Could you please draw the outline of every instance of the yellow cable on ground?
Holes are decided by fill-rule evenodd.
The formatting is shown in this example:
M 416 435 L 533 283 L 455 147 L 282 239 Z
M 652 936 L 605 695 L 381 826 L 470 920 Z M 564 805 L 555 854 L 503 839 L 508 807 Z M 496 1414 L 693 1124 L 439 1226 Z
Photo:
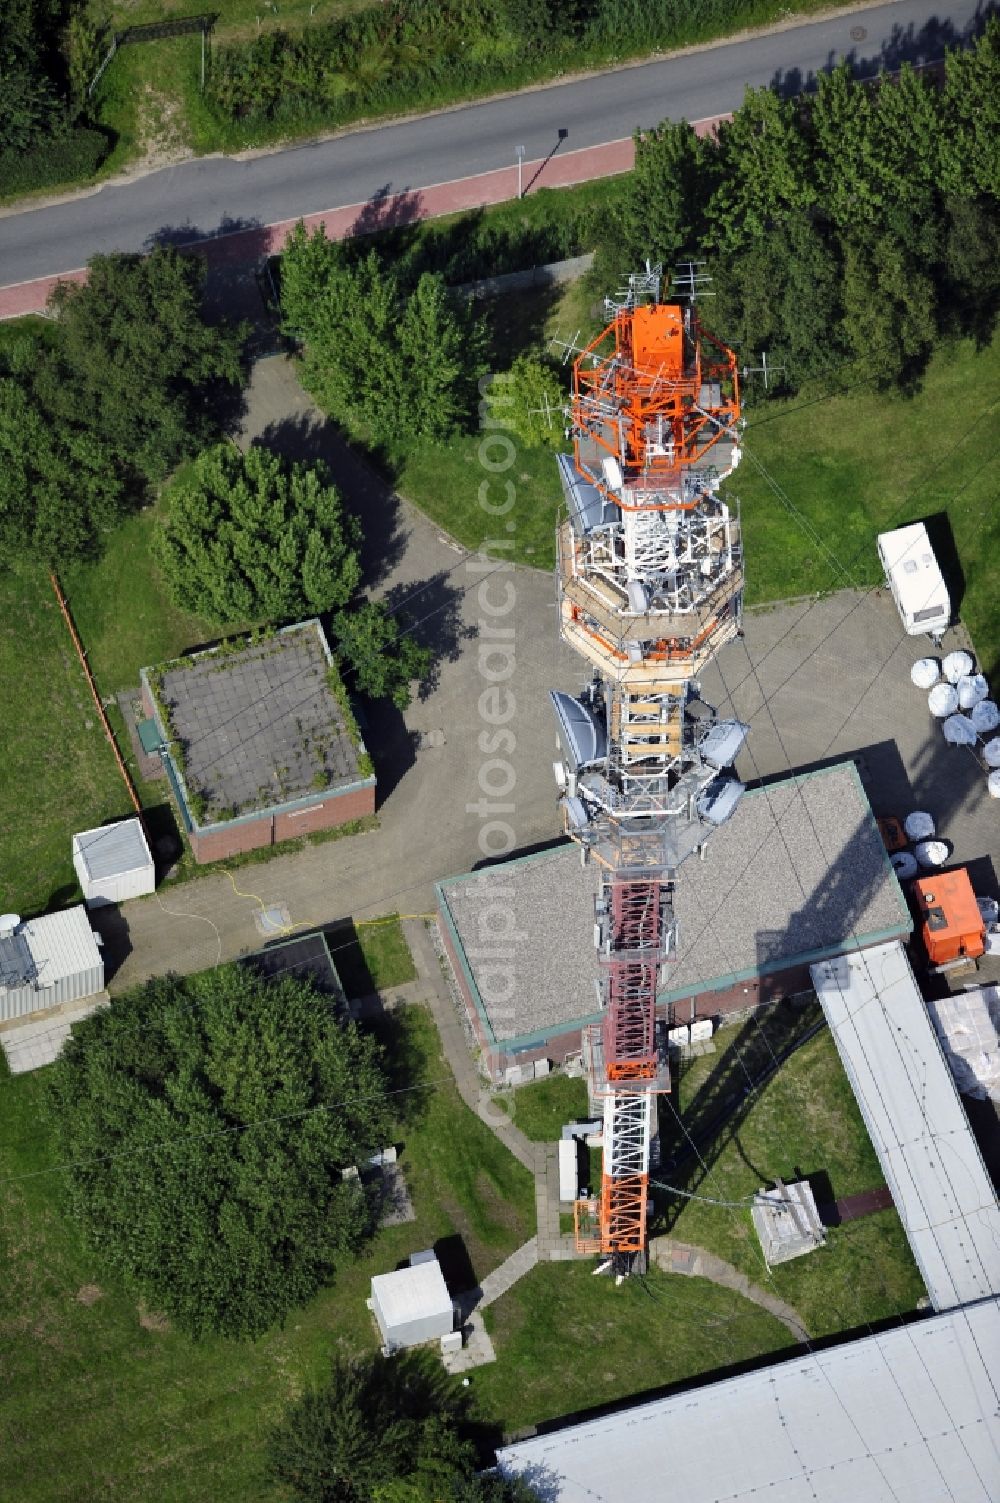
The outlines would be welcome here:
M 227 868 L 226 873 L 230 880 L 235 894 L 240 897 L 255 901 L 258 905 L 262 914 L 267 914 L 267 906 L 259 895 L 243 891 L 238 888 L 232 873 Z M 306 923 L 291 923 L 287 924 L 273 925 L 275 932 L 287 934 L 297 929 L 315 927 Z
M 410 919 L 415 920 L 434 920 L 438 915 L 431 913 L 423 914 L 395 914 L 369 920 L 354 922 L 355 929 Z M 267 906 L 259 895 L 240 890 L 237 886 L 232 871 L 226 869 L 226 874 L 231 882 L 235 895 L 257 902 L 262 914 L 267 912 Z M 276 932 L 289 933 L 300 928 L 314 928 L 320 926 L 303 922 L 274 926 Z

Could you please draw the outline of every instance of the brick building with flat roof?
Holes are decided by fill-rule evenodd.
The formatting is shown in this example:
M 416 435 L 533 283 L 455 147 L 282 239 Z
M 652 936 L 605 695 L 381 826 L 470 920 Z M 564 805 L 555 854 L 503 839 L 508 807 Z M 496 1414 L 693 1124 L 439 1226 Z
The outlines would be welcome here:
M 138 730 L 143 744 L 159 750 L 185 833 L 197 862 L 207 862 L 329 829 L 375 813 L 375 775 L 319 621 L 310 620 L 262 637 L 233 642 L 141 672 L 143 709 L 148 719 Z
M 665 963 L 660 972 L 658 1015 L 672 1026 L 731 1013 L 810 988 L 809 964 L 851 950 L 909 936 L 913 924 L 853 762 L 849 762 L 747 791 L 734 818 L 710 835 L 702 860 L 692 856 L 678 871 L 674 903 L 679 929 L 678 957 Z M 582 1029 L 601 1018 L 593 901 L 599 884 L 599 868 L 582 865 L 578 847 L 569 844 L 443 881 L 437 887 L 440 928 L 470 1022 L 492 1076 L 499 1080 L 507 1067 L 545 1057 L 559 1062 L 580 1050 Z

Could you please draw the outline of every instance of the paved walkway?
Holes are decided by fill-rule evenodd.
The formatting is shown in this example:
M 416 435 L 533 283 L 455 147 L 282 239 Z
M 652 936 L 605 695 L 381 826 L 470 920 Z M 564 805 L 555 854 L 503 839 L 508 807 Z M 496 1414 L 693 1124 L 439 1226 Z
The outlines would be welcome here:
M 774 1295 L 754 1284 L 734 1266 L 705 1249 L 667 1237 L 658 1237 L 651 1240 L 649 1251 L 650 1261 L 664 1272 L 702 1278 L 729 1289 L 756 1304 L 782 1323 L 799 1342 L 806 1343 L 809 1339 L 809 1333 L 794 1308 Z
M 539 1247 L 538 1238 L 531 1238 L 517 1249 L 500 1265 L 484 1278 L 480 1287 L 477 1308 L 481 1310 L 494 1302 L 504 1294 L 521 1278 L 537 1265 L 539 1258 Z

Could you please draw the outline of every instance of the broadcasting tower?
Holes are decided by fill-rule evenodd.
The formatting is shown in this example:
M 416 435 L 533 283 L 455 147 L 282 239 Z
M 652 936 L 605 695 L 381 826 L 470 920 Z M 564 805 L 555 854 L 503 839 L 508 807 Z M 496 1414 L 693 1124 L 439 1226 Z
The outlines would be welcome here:
M 560 632 L 592 668 L 592 680 L 578 698 L 553 691 L 562 759 L 555 766 L 565 830 L 601 868 L 595 927 L 604 1020 L 583 1037 L 592 1090 L 604 1103 L 603 1166 L 600 1199 L 577 1201 L 577 1248 L 606 1255 L 617 1273 L 644 1270 L 650 1153 L 658 1092 L 670 1090 L 669 1067 L 654 1015 L 660 973 L 676 955 L 679 939 L 672 901 L 677 869 L 735 809 L 744 788 L 731 769 L 749 728 L 740 721 L 723 720 L 701 699 L 698 675 L 717 650 L 740 630 L 743 572 L 738 518 L 718 495 L 720 483 L 739 464 L 740 398 L 735 356 L 701 328 L 695 309 L 695 269 L 689 269 L 689 301 L 660 301 L 660 268 L 648 268 L 606 305 L 610 323 L 574 360 L 569 419 L 574 452 L 557 458 L 568 514 L 557 533 Z

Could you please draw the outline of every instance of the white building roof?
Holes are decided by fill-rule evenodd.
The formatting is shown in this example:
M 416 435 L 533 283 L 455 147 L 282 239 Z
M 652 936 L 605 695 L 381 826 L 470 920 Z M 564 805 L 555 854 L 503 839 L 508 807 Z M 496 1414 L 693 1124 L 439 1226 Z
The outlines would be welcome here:
M 76 834 L 73 838 L 74 853 L 79 854 L 90 880 L 95 881 L 152 866 L 152 858 L 140 820 L 134 818 Z
M 452 1311 L 452 1300 L 438 1262 L 434 1259 L 372 1278 L 372 1296 L 377 1302 L 387 1326 L 393 1328 L 424 1318 L 450 1315 Z
M 80 975 L 102 965 L 102 959 L 83 904 L 69 909 L 25 921 L 18 931 L 26 940 L 37 969 L 37 986 L 48 989 L 65 978 Z
M 1000 1293 L 1000 1207 L 903 948 L 897 941 L 811 966 L 812 979 L 934 1309 L 943 1310 Z
M 528 1475 L 550 1503 L 842 1503 L 993 1503 L 1000 1474 L 1000 1416 L 989 1364 L 1000 1350 L 1000 1304 L 991 1300 L 785 1362 L 507 1446 L 498 1453 L 502 1471 Z

